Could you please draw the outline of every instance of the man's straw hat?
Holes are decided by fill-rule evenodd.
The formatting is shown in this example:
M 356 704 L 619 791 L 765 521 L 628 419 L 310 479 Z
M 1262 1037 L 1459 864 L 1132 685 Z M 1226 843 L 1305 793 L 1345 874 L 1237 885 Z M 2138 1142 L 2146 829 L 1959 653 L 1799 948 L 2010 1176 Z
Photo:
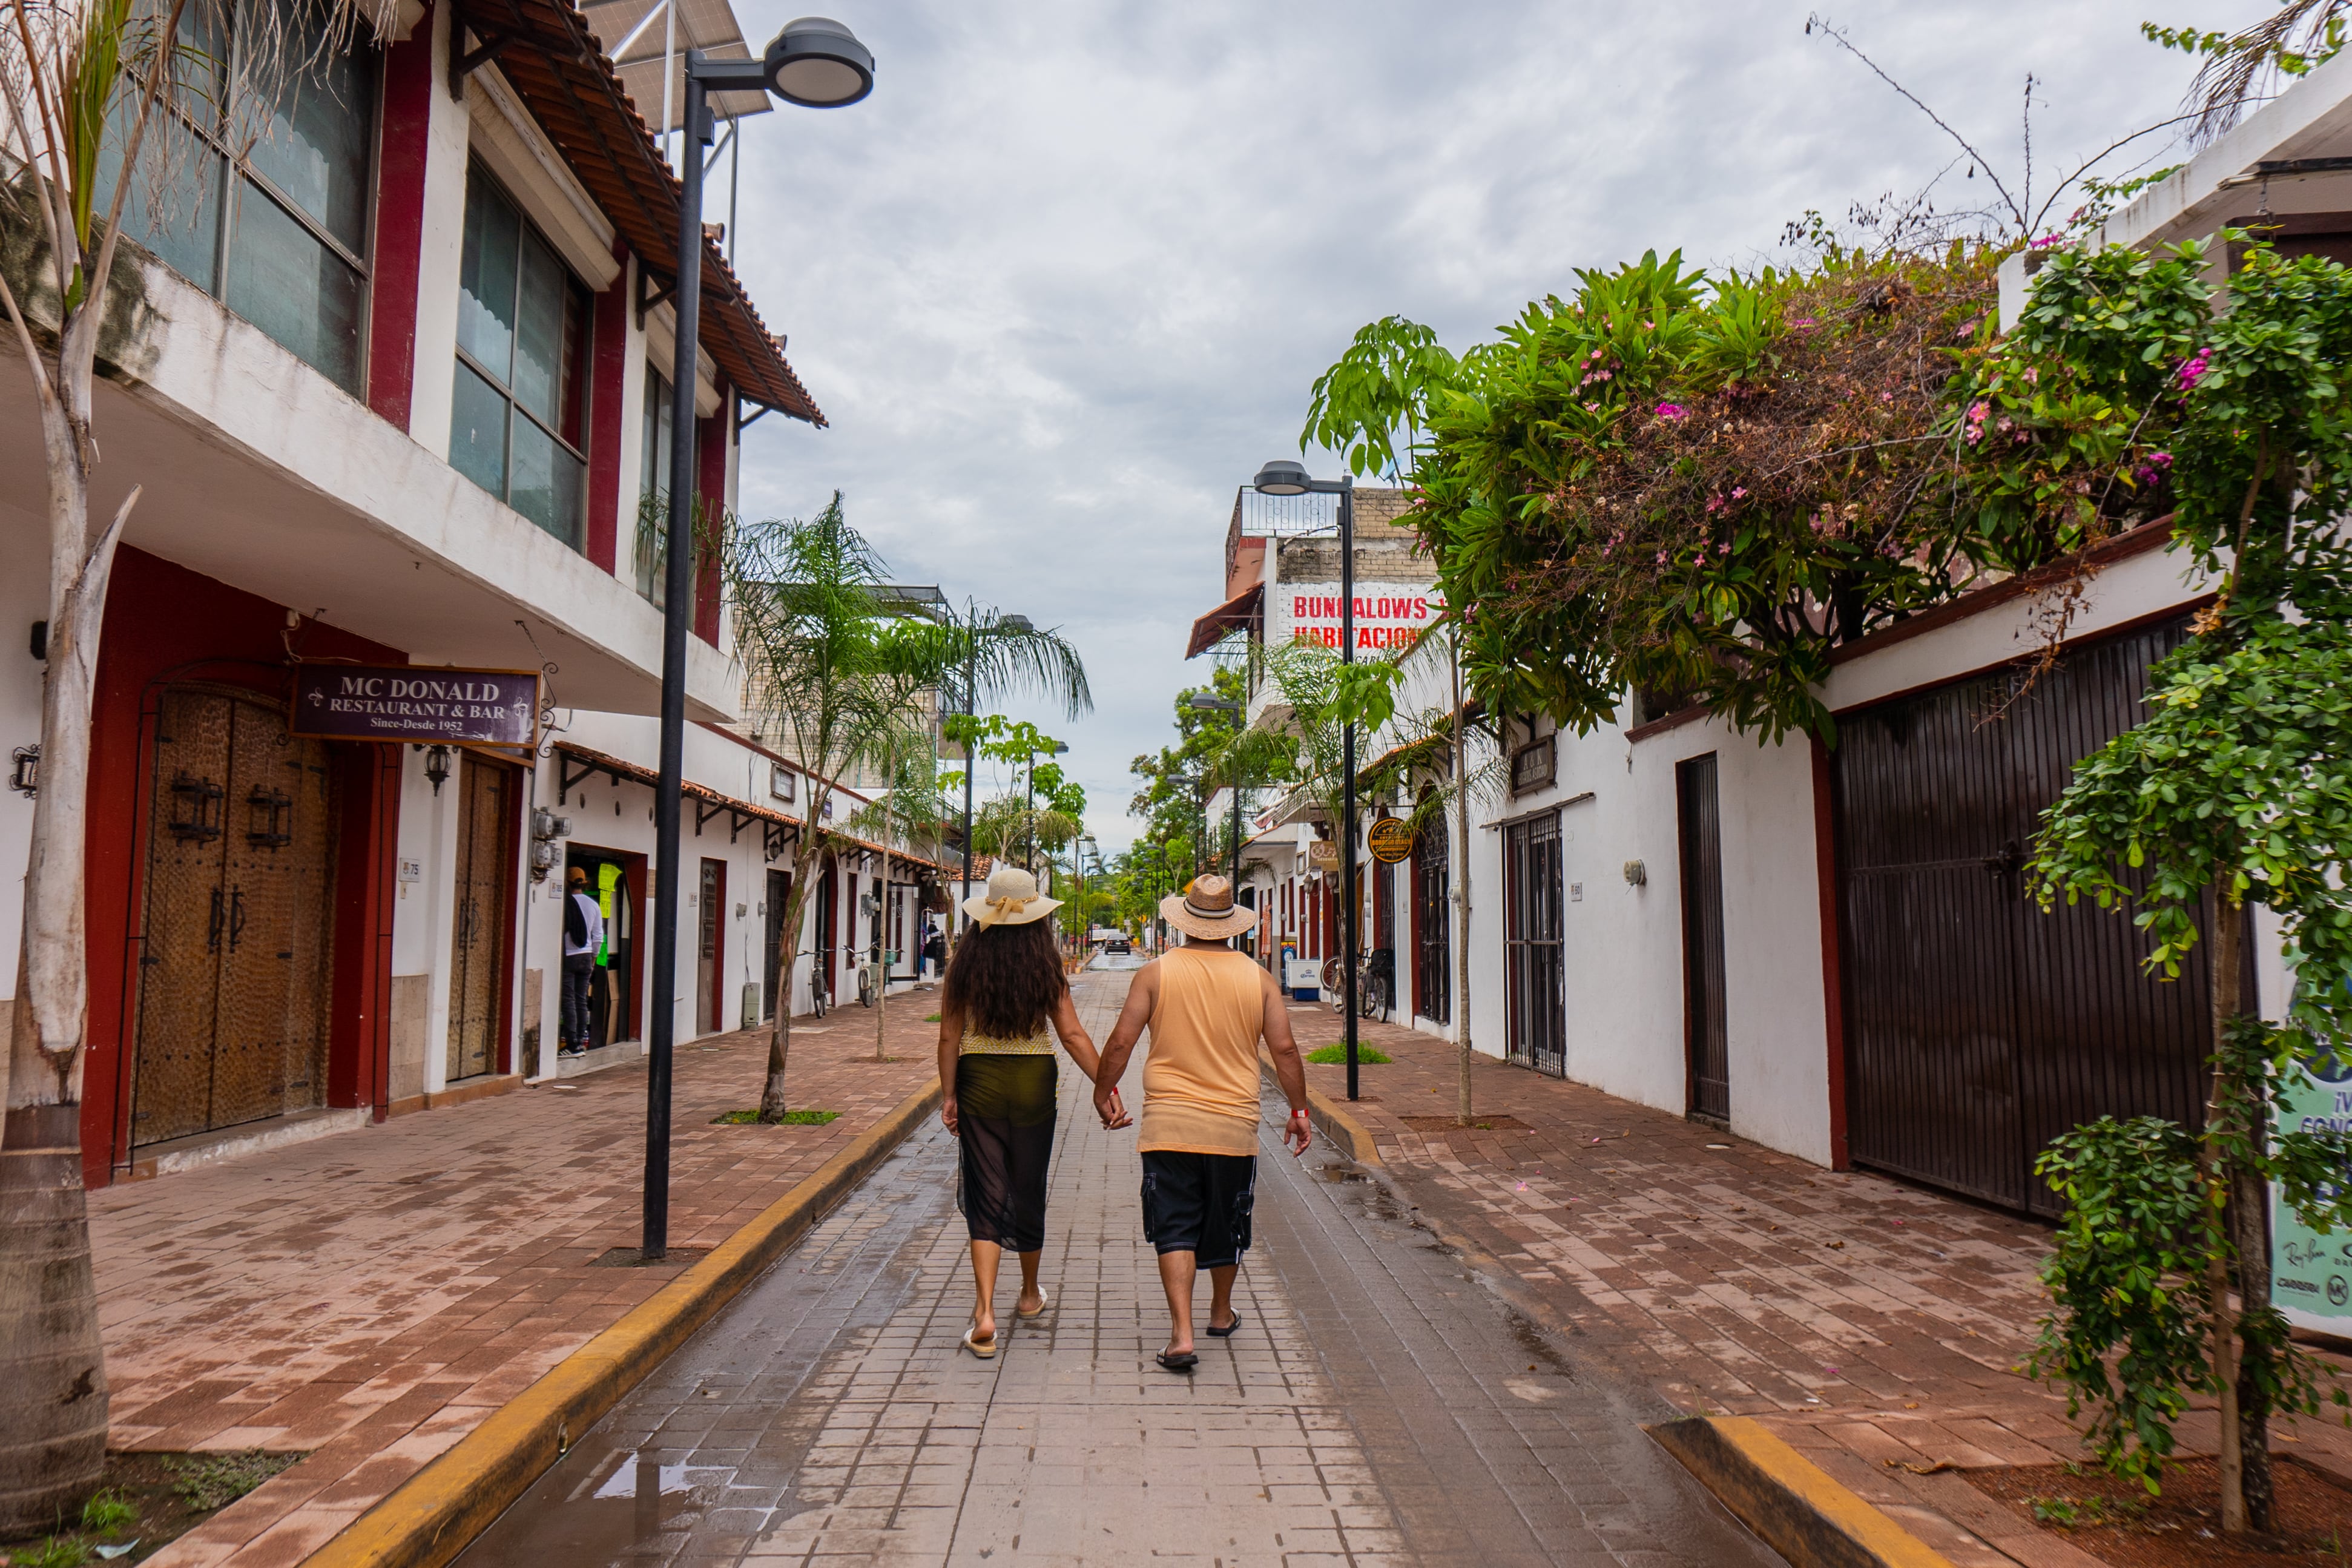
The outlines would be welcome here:
M 1041 896 L 1033 873 L 1018 868 L 1001 865 L 992 871 L 986 885 L 986 893 L 966 899 L 961 906 L 968 918 L 978 927 L 1027 923 L 1043 918 L 1060 906 L 1061 900 Z
M 1232 884 L 1225 877 L 1209 872 L 1192 879 L 1183 893 L 1168 895 L 1160 903 L 1160 913 L 1169 922 L 1189 935 L 1206 940 L 1223 939 L 1253 929 L 1258 921 L 1255 910 L 1235 904 Z

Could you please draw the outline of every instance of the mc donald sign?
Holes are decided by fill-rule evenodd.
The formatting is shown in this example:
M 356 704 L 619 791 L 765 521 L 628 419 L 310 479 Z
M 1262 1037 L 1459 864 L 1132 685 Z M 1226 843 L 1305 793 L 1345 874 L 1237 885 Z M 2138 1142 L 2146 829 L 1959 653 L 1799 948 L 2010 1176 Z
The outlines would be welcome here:
M 526 748 L 535 745 L 541 704 L 539 672 L 399 666 L 384 667 L 315 662 L 296 667 L 291 731 L 320 738 L 433 744 L 499 745 Z

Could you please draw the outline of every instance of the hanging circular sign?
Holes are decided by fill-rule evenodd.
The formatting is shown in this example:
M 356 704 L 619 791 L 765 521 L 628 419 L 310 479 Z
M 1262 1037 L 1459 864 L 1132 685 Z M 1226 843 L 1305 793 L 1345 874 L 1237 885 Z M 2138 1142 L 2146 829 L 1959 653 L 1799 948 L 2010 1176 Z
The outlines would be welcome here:
M 1404 818 L 1390 816 L 1377 821 L 1369 831 L 1369 847 L 1374 858 L 1383 863 L 1393 864 L 1406 860 L 1412 852 L 1415 838 Z

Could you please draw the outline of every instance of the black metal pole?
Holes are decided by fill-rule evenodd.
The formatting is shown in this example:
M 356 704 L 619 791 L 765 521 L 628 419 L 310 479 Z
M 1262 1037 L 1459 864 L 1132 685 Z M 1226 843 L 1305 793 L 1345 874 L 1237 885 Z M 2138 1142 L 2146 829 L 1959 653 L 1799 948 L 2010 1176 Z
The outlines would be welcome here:
M 962 888 L 957 909 L 960 913 L 961 900 L 971 896 L 972 847 L 975 750 L 971 725 L 976 721 L 976 661 L 979 627 L 976 605 L 968 603 L 967 683 L 964 697 L 967 724 L 964 746 L 965 781 L 962 845 Z M 958 941 L 962 933 L 959 926 Z
M 685 80 L 685 153 L 680 161 L 684 190 L 677 242 L 672 401 L 672 449 L 664 595 L 664 632 L 656 827 L 655 910 L 641 1256 L 649 1261 L 666 1258 L 677 939 L 684 691 L 688 632 L 693 617 L 693 511 L 696 467 L 696 371 L 702 245 L 703 146 L 708 141 L 706 91 L 689 66 Z
M 1343 910 L 1341 925 L 1344 1030 L 1348 1100 L 1359 1099 L 1358 937 L 1358 905 L 1356 858 L 1355 727 L 1351 721 L 1343 725 L 1341 854 Z M 1341 548 L 1342 663 L 1354 663 L 1352 477 L 1343 475 L 1339 495 L 1339 540 Z

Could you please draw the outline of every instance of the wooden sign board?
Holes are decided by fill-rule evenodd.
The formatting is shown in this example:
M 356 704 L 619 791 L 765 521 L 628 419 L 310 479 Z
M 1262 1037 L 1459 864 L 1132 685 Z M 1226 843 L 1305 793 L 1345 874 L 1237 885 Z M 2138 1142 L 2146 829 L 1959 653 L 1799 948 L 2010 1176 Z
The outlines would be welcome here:
M 1414 837 L 1404 818 L 1391 816 L 1377 821 L 1370 830 L 1369 846 L 1374 858 L 1384 864 L 1397 864 L 1408 858 L 1412 849 Z

